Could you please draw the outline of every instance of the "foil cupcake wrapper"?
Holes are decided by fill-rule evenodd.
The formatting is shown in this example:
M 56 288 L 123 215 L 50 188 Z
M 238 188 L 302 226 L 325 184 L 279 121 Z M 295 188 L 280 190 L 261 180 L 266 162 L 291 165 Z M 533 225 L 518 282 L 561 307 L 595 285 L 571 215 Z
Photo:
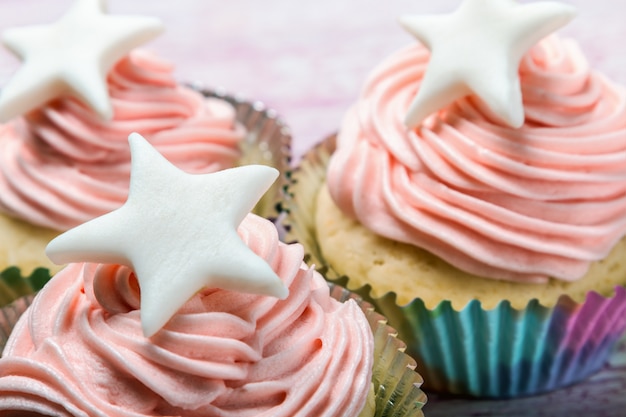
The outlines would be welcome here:
M 24 276 L 18 267 L 12 266 L 0 272 L 0 307 L 6 306 L 15 300 L 23 296 L 34 293 L 41 289 L 50 278 L 50 274 L 47 268 L 37 268 L 28 276 Z
M 414 417 L 423 416 L 422 408 L 426 402 L 426 395 L 420 388 L 424 380 L 416 370 L 416 361 L 404 353 L 407 345 L 397 337 L 397 331 L 388 325 L 386 319 L 376 311 L 372 305 L 366 302 L 358 295 L 349 291 L 342 287 L 329 283 L 332 297 L 342 302 L 352 298 L 357 302 L 365 314 L 374 336 L 374 365 L 372 379 L 374 387 L 376 407 L 374 417 Z
M 423 416 L 422 408 L 426 402 L 426 395 L 420 388 L 423 382 L 422 377 L 415 371 L 416 363 L 411 357 L 404 353 L 406 346 L 401 340 L 396 337 L 397 331 L 387 325 L 386 319 L 374 310 L 373 306 L 364 301 L 357 295 L 341 287 L 330 284 L 331 296 L 341 302 L 351 299 L 355 300 L 365 314 L 374 336 L 374 365 L 372 378 L 376 402 L 374 417 L 418 417 Z M 4 348 L 12 330 L 22 315 L 31 304 L 35 295 L 31 294 L 18 299 L 11 304 L 0 309 L 0 351 Z
M 219 98 L 228 102 L 235 108 L 236 120 L 246 128 L 247 134 L 241 146 L 242 154 L 239 165 L 259 164 L 271 166 L 279 170 L 280 176 L 265 194 L 253 210 L 254 213 L 266 218 L 275 220 L 279 213 L 277 206 L 283 198 L 284 190 L 288 181 L 291 157 L 291 144 L 292 138 L 290 130 L 275 110 L 268 108 L 262 101 L 248 101 L 243 97 L 227 93 L 219 89 L 210 89 L 196 83 L 189 86 L 207 97 Z
M 0 352 L 3 351 L 10 334 L 21 316 L 28 308 L 31 305 L 34 298 L 34 294 L 29 294 L 16 299 L 11 303 L 1 308 L 0 309 Z
M 328 265 L 317 243 L 314 218 L 316 196 L 325 179 L 328 161 L 335 148 L 335 136 L 324 141 L 304 156 L 299 167 L 294 170 L 283 205 L 287 217 L 283 220 L 286 231 L 285 241 L 299 241 L 305 248 L 308 262 L 314 265 L 329 281 L 353 291 L 375 306 L 399 332 L 399 337 L 408 344 L 407 352 L 417 360 L 418 372 L 425 378 L 424 389 L 477 397 L 506 398 L 543 393 L 581 381 L 599 370 L 607 360 L 612 348 L 626 329 L 626 289 L 617 286 L 613 297 L 604 297 L 591 291 L 584 302 L 578 303 L 564 295 L 551 307 L 543 307 L 534 299 L 523 309 L 516 310 L 505 300 L 492 310 L 484 310 L 478 301 L 473 301 L 460 311 L 455 311 L 447 301 L 429 310 L 419 298 L 404 306 L 398 304 L 393 292 L 374 299 L 369 285 L 358 288 L 351 284 L 349 277 L 341 276 Z

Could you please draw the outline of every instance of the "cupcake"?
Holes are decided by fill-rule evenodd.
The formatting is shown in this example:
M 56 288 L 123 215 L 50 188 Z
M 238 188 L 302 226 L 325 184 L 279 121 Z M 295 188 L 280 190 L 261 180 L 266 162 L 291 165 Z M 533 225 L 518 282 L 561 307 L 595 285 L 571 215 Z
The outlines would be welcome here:
M 284 172 L 288 164 L 289 133 L 275 114 L 259 103 L 250 103 L 223 92 L 206 89 L 198 90 L 177 82 L 173 75 L 173 66 L 151 53 L 136 48 L 162 31 L 162 23 L 152 18 L 108 15 L 103 12 L 101 0 L 78 0 L 64 17 L 52 24 L 6 30 L 3 42 L 25 61 L 1 92 L 0 104 L 0 181 L 0 272 L 16 267 L 27 275 L 41 267 L 57 271 L 42 252 L 48 241 L 61 232 L 121 206 L 128 195 L 129 156 L 126 140 L 133 129 L 141 132 L 155 147 L 180 168 L 195 173 L 212 172 L 243 164 L 258 163 L 274 166 Z M 275 216 L 274 206 L 281 185 L 279 181 L 255 210 L 260 216 Z
M 46 251 L 55 262 L 68 263 L 39 293 L 13 329 L 0 361 L 0 415 L 26 414 L 70 416 L 322 416 L 419 416 L 426 396 L 420 391 L 421 378 L 413 369 L 416 363 L 402 352 L 403 345 L 373 308 L 338 286 L 330 290 L 323 277 L 303 263 L 303 247 L 281 243 L 274 223 L 248 212 L 279 174 L 273 167 L 250 165 L 202 175 L 190 175 L 174 167 L 137 133 L 130 136 L 132 156 L 132 174 L 128 199 L 122 207 L 63 233 L 51 242 Z
M 511 1 L 467 1 L 450 15 L 403 18 L 402 23 L 422 41 L 406 47 L 383 61 L 368 78 L 358 100 L 345 116 L 337 137 L 330 138 L 306 155 L 294 177 L 287 206 L 288 239 L 302 242 L 311 260 L 328 279 L 346 285 L 374 303 L 406 341 L 429 390 L 486 397 L 512 397 L 550 391 L 580 381 L 599 369 L 626 326 L 626 121 L 626 91 L 590 68 L 575 42 L 550 33 L 572 17 L 570 6 L 550 2 L 519 5 Z

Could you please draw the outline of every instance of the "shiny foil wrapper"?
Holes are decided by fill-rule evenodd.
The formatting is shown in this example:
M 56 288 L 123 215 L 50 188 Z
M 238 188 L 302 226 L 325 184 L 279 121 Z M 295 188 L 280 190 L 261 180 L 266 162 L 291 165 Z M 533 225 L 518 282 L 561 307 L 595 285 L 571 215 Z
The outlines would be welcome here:
M 3 351 L 11 332 L 22 315 L 28 308 L 31 304 L 34 298 L 34 294 L 29 294 L 16 299 L 11 303 L 1 308 L 0 309 L 0 352 Z
M 416 370 L 416 361 L 405 353 L 406 344 L 397 337 L 397 331 L 388 325 L 387 319 L 375 311 L 374 307 L 356 294 L 329 282 L 332 297 L 342 302 L 353 298 L 365 314 L 374 336 L 374 363 L 372 379 L 374 387 L 376 407 L 374 417 L 416 417 L 423 416 L 422 408 L 426 402 L 426 395 L 420 388 L 423 382 L 421 375 Z
M 325 181 L 328 162 L 335 148 L 335 136 L 321 143 L 304 156 L 299 167 L 294 170 L 283 205 L 286 215 L 284 222 L 287 242 L 299 241 L 305 248 L 308 262 L 316 267 L 329 281 L 353 291 L 375 306 L 399 332 L 399 337 L 408 344 L 407 352 L 416 359 L 418 372 L 424 377 L 426 390 L 476 397 L 499 398 L 511 398 L 549 392 L 584 380 L 602 369 L 626 328 L 626 288 L 617 286 L 614 296 L 604 297 L 590 290 L 584 302 L 578 303 L 563 294 L 552 308 L 543 306 L 532 299 L 524 309 L 516 310 L 504 299 L 495 309 L 485 310 L 476 299 L 459 311 L 452 308 L 450 302 L 443 300 L 435 309 L 428 309 L 419 298 L 406 305 L 397 305 L 395 293 L 389 293 L 374 299 L 369 285 L 357 288 L 350 284 L 350 278 L 339 274 L 326 262 L 317 242 L 314 218 L 318 191 Z M 398 279 L 390 275 L 389 280 Z

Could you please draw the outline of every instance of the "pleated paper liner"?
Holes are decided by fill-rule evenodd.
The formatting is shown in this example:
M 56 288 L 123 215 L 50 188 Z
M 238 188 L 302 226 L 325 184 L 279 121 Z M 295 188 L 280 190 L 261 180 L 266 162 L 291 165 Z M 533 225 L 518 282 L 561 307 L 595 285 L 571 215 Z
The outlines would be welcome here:
M 21 316 L 31 304 L 35 294 L 29 294 L 16 299 L 11 303 L 1 308 L 0 309 L 0 352 L 3 351 L 10 334 Z
M 393 317 L 401 335 L 411 347 L 410 352 L 422 366 L 418 368 L 432 390 L 479 397 L 508 398 L 549 392 L 582 381 L 601 369 L 626 328 L 626 289 L 617 286 L 614 297 L 605 297 L 590 291 L 583 303 L 577 303 L 567 296 L 561 296 L 554 307 L 543 307 L 534 299 L 523 309 L 518 310 L 511 307 L 508 301 L 504 301 L 492 310 L 484 310 L 476 299 L 459 311 L 454 310 L 448 301 L 443 302 L 430 311 L 419 298 L 406 306 L 397 306 L 394 296 L 388 295 L 377 300 L 377 305 L 382 313 Z
M 540 395 L 501 400 L 463 398 L 434 394 L 429 394 L 429 400 L 425 410 L 427 417 L 473 417 L 480 416 L 503 417 L 562 417 L 613 417 L 625 415 L 626 405 L 626 343 L 626 337 L 622 337 L 606 363 L 601 370 L 582 382 L 554 391 Z
M 374 310 L 373 306 L 366 302 L 360 297 L 344 288 L 331 283 L 330 288 L 332 297 L 342 302 L 353 298 L 364 312 L 374 335 L 374 365 L 372 379 L 374 387 L 376 406 L 374 416 L 379 417 L 416 417 L 423 416 L 422 408 L 426 402 L 426 395 L 420 388 L 423 382 L 422 376 L 415 371 L 417 362 L 405 353 L 406 345 L 396 337 L 397 331 L 388 325 L 386 319 Z
M 48 270 L 44 268 L 37 268 L 28 276 L 24 277 L 18 267 L 10 267 L 0 272 L 0 307 L 4 306 L 23 296 L 34 293 L 41 289 L 50 278 L 50 274 Z
M 222 91 L 205 88 L 196 85 L 191 86 L 206 97 L 220 98 L 228 102 L 235 108 L 236 120 L 246 128 L 247 132 L 244 141 L 241 145 L 242 155 L 238 165 L 259 164 L 273 166 L 281 172 L 280 176 L 255 207 L 252 212 L 269 219 L 275 220 L 278 214 L 277 205 L 282 198 L 289 171 L 291 146 L 291 135 L 289 129 L 276 112 L 259 101 L 248 101 L 240 97 L 226 93 Z M 39 290 L 50 278 L 48 270 L 44 268 L 38 268 L 31 277 L 20 279 L 20 265 L 14 265 L 0 272 L 0 307 L 5 305 L 19 297 Z
M 422 377 L 415 371 L 416 365 L 415 361 L 404 353 L 406 345 L 396 337 L 397 332 L 387 324 L 386 319 L 376 312 L 372 306 L 365 302 L 357 295 L 337 286 L 330 284 L 331 296 L 344 303 L 347 299 L 354 299 L 359 305 L 365 314 L 374 336 L 374 365 L 372 379 L 375 398 L 375 406 L 373 412 L 374 417 L 418 417 L 423 416 L 422 408 L 426 401 L 426 396 L 420 388 L 423 382 Z M 0 309 L 0 349 L 3 349 L 12 330 L 16 323 L 32 302 L 33 295 L 29 295 L 16 300 L 11 304 Z
M 419 298 L 406 305 L 397 305 L 395 294 L 390 293 L 378 298 L 371 297 L 371 287 L 352 288 L 349 277 L 341 276 L 328 265 L 317 243 L 314 218 L 317 193 L 325 180 L 328 161 L 335 148 L 335 136 L 324 141 L 305 155 L 300 165 L 294 172 L 282 206 L 285 211 L 286 242 L 299 241 L 305 248 L 308 263 L 313 264 L 330 281 L 355 292 L 376 307 L 399 332 L 399 337 L 408 344 L 407 352 L 417 360 L 417 370 L 425 378 L 424 389 L 478 397 L 505 398 L 543 393 L 581 381 L 598 371 L 606 361 L 614 345 L 626 329 L 626 289 L 617 286 L 613 297 L 604 297 L 591 291 L 584 302 L 578 303 L 563 295 L 553 307 L 544 307 L 533 299 L 524 309 L 516 310 L 505 299 L 493 310 L 484 310 L 476 299 L 458 312 L 446 300 L 433 309 L 428 309 Z

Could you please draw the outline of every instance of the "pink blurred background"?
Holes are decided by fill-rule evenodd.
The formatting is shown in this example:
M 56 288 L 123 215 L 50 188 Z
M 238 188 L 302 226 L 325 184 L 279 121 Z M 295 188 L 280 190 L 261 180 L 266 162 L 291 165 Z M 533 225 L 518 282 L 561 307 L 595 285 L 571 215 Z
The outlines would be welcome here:
M 397 24 L 397 17 L 406 14 L 451 11 L 461 0 L 317 0 L 313 1 L 283 0 L 143 0 L 108 0 L 110 13 L 155 16 L 162 19 L 167 29 L 165 33 L 146 47 L 175 64 L 177 78 L 184 82 L 198 82 L 208 87 L 219 87 L 252 100 L 260 100 L 276 110 L 292 130 L 295 159 L 311 146 L 336 130 L 345 111 L 357 96 L 365 76 L 373 66 L 393 51 L 415 40 Z M 609 416 L 624 408 L 623 392 L 626 387 L 626 340 L 605 372 L 595 376 L 587 383 L 549 395 L 504 402 L 437 401 L 433 396 L 427 408 L 429 416 L 464 415 L 503 416 Z M 559 32 L 577 39 L 592 65 L 620 83 L 626 84 L 626 4 L 623 0 L 562 0 L 579 8 L 578 18 Z M 48 23 L 59 18 L 74 0 L 0 0 L 0 31 L 13 26 Z M 0 89 L 19 65 L 19 60 L 0 47 Z
M 459 0 L 324 0 L 308 1 L 286 0 L 151 0 L 108 0 L 109 12 L 115 14 L 137 14 L 160 17 L 166 25 L 166 32 L 146 47 L 175 64 L 177 79 L 189 82 L 199 82 L 210 87 L 221 87 L 229 92 L 242 94 L 246 98 L 260 100 L 278 111 L 291 128 L 294 138 L 294 151 L 296 156 L 337 128 L 345 110 L 355 98 L 368 71 L 384 57 L 402 46 L 415 40 L 397 24 L 397 17 L 403 14 L 451 11 L 459 4 Z M 612 78 L 626 85 L 626 3 L 621 0 L 568 0 L 579 9 L 579 16 L 560 32 L 577 38 L 592 64 Z M 71 4 L 72 0 L 0 0 L 0 30 L 13 26 L 55 21 Z M 0 86 L 4 85 L 20 62 L 1 47 L 0 54 Z

